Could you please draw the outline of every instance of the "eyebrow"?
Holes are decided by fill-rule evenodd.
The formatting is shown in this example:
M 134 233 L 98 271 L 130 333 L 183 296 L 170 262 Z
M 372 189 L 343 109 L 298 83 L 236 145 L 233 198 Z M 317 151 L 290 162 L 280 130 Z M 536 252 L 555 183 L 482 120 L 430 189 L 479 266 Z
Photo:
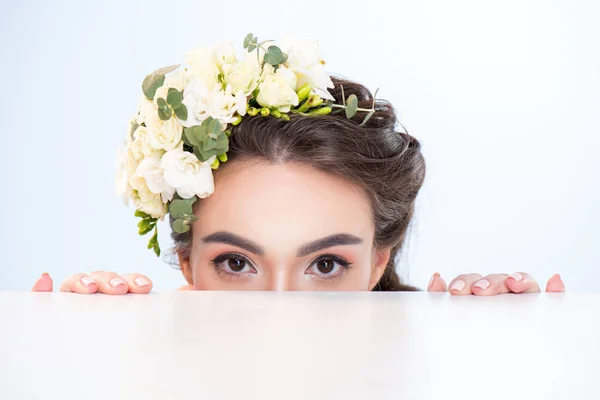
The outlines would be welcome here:
M 363 239 L 350 234 L 343 233 L 339 234 L 335 234 L 322 238 L 316 240 L 303 245 L 298 250 L 296 256 L 301 257 L 331 247 L 343 245 L 354 245 L 362 243 Z M 220 231 L 211 234 L 201 239 L 205 243 L 220 243 L 232 245 L 246 250 L 260 256 L 264 255 L 264 248 L 250 240 L 230 232 Z
M 302 257 L 315 252 L 328 248 L 341 245 L 354 245 L 362 243 L 364 241 L 362 239 L 356 236 L 349 234 L 336 234 L 325 237 L 311 242 L 304 245 L 299 248 L 297 253 L 297 257 Z

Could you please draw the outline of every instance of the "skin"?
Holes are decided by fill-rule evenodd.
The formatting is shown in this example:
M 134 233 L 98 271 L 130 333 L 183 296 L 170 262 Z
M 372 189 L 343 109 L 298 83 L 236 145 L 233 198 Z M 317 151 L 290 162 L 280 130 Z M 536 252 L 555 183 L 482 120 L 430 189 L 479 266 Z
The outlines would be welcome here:
M 368 199 L 359 187 L 342 179 L 310 167 L 291 163 L 271 164 L 253 161 L 229 162 L 216 176 L 216 189 L 213 195 L 201 201 L 195 211 L 198 220 L 193 227 L 193 241 L 189 259 L 180 258 L 181 271 L 188 284 L 179 290 L 190 290 L 369 291 L 377 284 L 390 257 L 390 248 L 376 248 L 373 243 L 375 229 Z M 528 293 L 541 291 L 535 280 L 524 272 L 511 275 L 496 274 L 483 277 L 477 274 L 462 275 L 452 280 L 448 287 L 439 274 L 433 275 L 428 291 L 448 291 L 454 295 L 492 295 L 506 293 Z M 60 287 L 63 292 L 120 294 L 131 293 L 149 293 L 152 288 L 152 280 L 140 274 L 117 275 L 111 272 L 98 271 L 93 273 L 72 275 Z M 45 273 L 34 285 L 33 291 L 53 291 L 52 278 Z M 548 283 L 546 291 L 564 291 L 564 284 L 556 274 Z

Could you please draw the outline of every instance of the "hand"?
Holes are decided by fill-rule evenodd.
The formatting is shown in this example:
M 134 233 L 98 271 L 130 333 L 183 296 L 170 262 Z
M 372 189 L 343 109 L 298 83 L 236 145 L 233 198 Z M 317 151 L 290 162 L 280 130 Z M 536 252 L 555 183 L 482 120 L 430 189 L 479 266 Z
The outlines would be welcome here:
M 119 275 L 113 272 L 97 271 L 90 274 L 85 274 L 81 273 L 72 275 L 64 281 L 60 288 L 60 292 L 69 292 L 83 294 L 87 294 L 100 293 L 118 295 L 130 293 L 141 294 L 148 294 L 152 289 L 153 285 L 151 280 L 146 276 L 139 274 L 129 274 Z M 35 284 L 32 289 L 33 292 L 53 292 L 53 279 L 45 272 Z
M 533 293 L 541 291 L 536 281 L 528 274 L 521 272 L 510 275 L 506 274 L 494 274 L 483 277 L 478 274 L 468 274 L 460 275 L 450 282 L 449 289 L 443 278 L 436 272 L 432 277 L 428 288 L 428 292 L 449 292 L 453 295 L 469 295 L 488 296 L 509 293 Z M 560 276 L 561 275 L 555 274 L 548 281 L 545 292 L 565 292 L 565 286 Z

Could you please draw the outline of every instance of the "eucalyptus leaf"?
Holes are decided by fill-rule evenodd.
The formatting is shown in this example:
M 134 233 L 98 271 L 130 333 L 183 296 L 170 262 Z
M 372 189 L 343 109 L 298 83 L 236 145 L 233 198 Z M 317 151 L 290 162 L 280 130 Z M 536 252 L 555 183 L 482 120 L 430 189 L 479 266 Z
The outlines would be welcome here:
M 188 112 L 187 107 L 183 104 L 182 104 L 176 109 L 175 110 L 176 117 L 183 121 L 186 121 L 188 117 Z
M 202 149 L 204 152 L 215 149 L 216 145 L 217 145 L 217 141 L 216 139 L 208 138 L 203 142 L 203 147 Z
M 358 99 L 356 95 L 353 94 L 349 96 L 346 102 L 346 117 L 349 119 L 356 115 L 358 106 Z
M 155 71 L 154 74 L 163 75 L 169 74 L 170 73 L 174 71 L 181 66 L 178 63 L 177 65 L 173 65 L 161 68 Z
M 248 48 L 251 42 L 254 37 L 253 33 L 249 33 L 245 38 L 243 44 L 243 48 L 246 49 Z
M 181 106 L 183 98 L 183 96 L 181 92 L 175 90 L 168 93 L 166 101 L 175 110 Z
M 274 66 L 278 65 L 283 62 L 284 59 L 283 54 L 280 48 L 276 46 L 272 45 L 268 49 L 267 53 L 265 54 L 264 59 L 265 62 Z
M 168 105 L 166 100 L 163 98 L 158 98 L 156 101 L 159 108 L 166 107 Z
M 195 129 L 200 127 L 198 126 L 192 126 L 194 127 L 184 128 L 184 136 L 188 143 L 189 144 L 193 146 L 197 146 L 201 144 L 199 142 L 195 133 Z
M 371 118 L 373 115 L 375 111 L 373 108 L 365 117 L 362 122 L 359 126 L 365 126 Z
M 184 199 L 179 200 L 175 200 L 171 201 L 169 208 L 169 212 L 172 217 L 176 219 L 181 219 L 193 214 L 192 207 L 192 203 Z
M 217 119 L 213 119 L 210 123 L 208 127 L 208 133 L 212 133 L 216 135 L 218 135 L 222 133 L 222 127 L 220 121 Z
M 155 94 L 158 88 L 160 88 L 164 83 L 166 75 L 162 74 L 153 73 L 146 76 L 142 84 L 143 93 L 149 100 L 153 100 Z
M 173 230 L 176 232 L 181 234 L 189 231 L 189 227 L 183 219 L 176 219 L 173 224 Z
M 178 89 L 171 87 L 168 89 L 168 93 L 170 93 L 174 91 L 178 91 L 176 90 Z
M 168 107 L 159 107 L 158 110 L 158 115 L 161 120 L 166 121 L 170 119 L 172 115 L 172 113 L 171 109 L 167 106 Z

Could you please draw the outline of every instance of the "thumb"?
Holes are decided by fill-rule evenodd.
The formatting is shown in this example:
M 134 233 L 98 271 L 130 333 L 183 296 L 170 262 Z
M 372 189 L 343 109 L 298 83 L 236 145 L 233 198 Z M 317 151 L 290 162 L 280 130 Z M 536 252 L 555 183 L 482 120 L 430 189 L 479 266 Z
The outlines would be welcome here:
M 432 277 L 428 286 L 427 292 L 445 292 L 447 291 L 447 287 L 446 283 L 439 273 L 435 273 Z
M 52 292 L 53 290 L 53 281 L 51 277 L 50 277 L 48 273 L 43 273 L 41 277 L 37 280 L 33 287 L 31 291 L 34 292 Z
M 181 287 L 176 291 L 192 291 L 196 290 L 194 286 L 192 285 L 186 285 Z
M 546 287 L 546 292 L 565 292 L 565 286 L 563 281 L 559 274 L 554 274 L 549 280 Z

